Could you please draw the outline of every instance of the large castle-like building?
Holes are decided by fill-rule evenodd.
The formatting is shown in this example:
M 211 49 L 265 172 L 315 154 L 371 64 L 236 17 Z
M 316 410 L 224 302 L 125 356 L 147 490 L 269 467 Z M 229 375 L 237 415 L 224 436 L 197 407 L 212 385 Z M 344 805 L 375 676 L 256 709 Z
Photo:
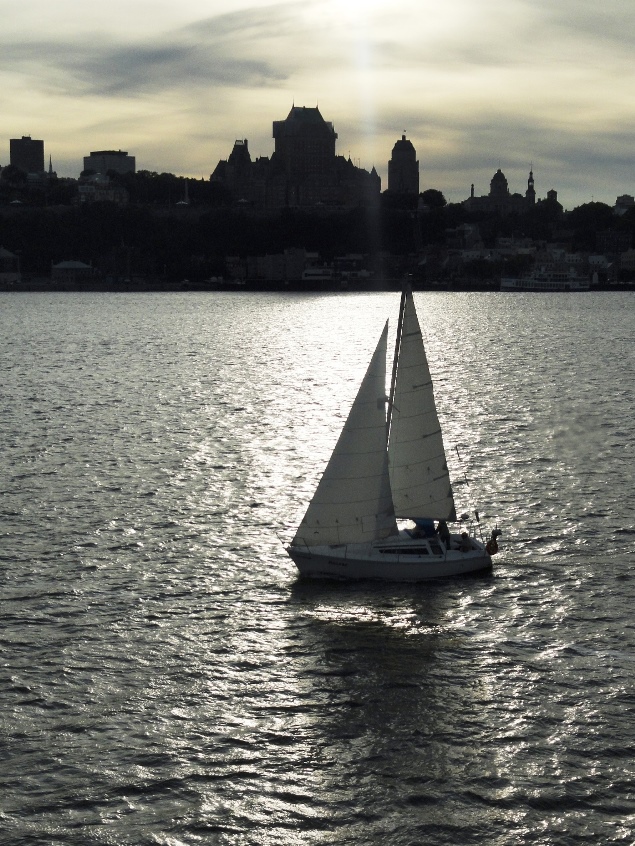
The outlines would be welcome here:
M 277 209 L 287 207 L 353 207 L 377 204 L 381 191 L 381 180 L 374 167 L 369 172 L 354 165 L 352 161 L 336 154 L 335 143 L 338 136 L 331 123 L 324 120 L 318 108 L 298 107 L 294 105 L 285 120 L 273 121 L 274 152 L 271 157 L 260 157 L 252 161 L 247 140 L 236 140 L 228 159 L 219 161 L 210 179 L 228 189 L 235 201 L 240 201 L 264 208 Z

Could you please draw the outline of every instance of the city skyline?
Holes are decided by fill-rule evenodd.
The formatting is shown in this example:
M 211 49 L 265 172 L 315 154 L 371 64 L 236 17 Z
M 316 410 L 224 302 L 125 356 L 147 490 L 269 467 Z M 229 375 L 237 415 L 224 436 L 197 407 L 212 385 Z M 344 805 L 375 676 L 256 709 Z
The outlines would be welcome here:
M 76 0 L 63 0 L 53 5 L 37 0 L 26 0 L 19 6 L 5 6 L 0 56 L 5 143 L 0 164 L 9 164 L 8 139 L 29 135 L 42 140 L 59 176 L 78 176 L 83 157 L 95 149 L 129 149 L 142 169 L 207 179 L 236 138 L 247 138 L 252 157 L 272 155 L 272 122 L 284 117 L 292 105 L 317 106 L 338 132 L 337 152 L 366 169 L 376 168 L 386 190 L 388 163 L 394 143 L 404 132 L 414 145 L 420 165 L 420 190 L 439 188 L 450 202 L 462 202 L 475 182 L 477 195 L 486 193 L 493 172 L 500 166 L 514 191 L 521 191 L 532 163 L 538 198 L 554 187 L 566 209 L 595 199 L 612 205 L 619 194 L 635 192 L 634 166 L 635 104 L 630 93 L 632 36 L 635 8 L 624 0 L 610 0 L 602 6 L 564 0 L 556 7 L 544 0 L 470 0 L 450 0 L 441 8 L 427 0 L 313 0 L 276 3 L 218 0 L 213 7 L 201 0 L 183 0 L 177 7 L 165 1 L 133 0 L 88 8 Z

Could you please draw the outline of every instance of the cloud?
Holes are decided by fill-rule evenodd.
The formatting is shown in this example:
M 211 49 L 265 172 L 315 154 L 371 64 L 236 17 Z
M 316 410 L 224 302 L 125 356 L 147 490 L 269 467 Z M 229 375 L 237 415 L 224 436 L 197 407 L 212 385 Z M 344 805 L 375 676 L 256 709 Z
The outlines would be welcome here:
M 285 116 L 291 104 L 316 105 L 339 133 L 338 151 L 368 167 L 375 165 L 385 179 L 390 150 L 405 127 L 418 152 L 423 186 L 439 188 L 454 199 L 464 199 L 473 181 L 477 192 L 484 193 L 498 165 L 505 171 L 512 191 L 525 191 L 528 166 L 533 161 L 538 193 L 552 187 L 575 198 L 634 192 L 630 167 L 635 121 L 632 93 L 632 33 L 635 26 L 635 4 L 630 0 L 557 0 L 337 0 L 215 0 L 211 16 L 209 0 L 117 0 L 96 6 L 73 0 L 22 0 L 0 30 L 0 101 L 10 134 L 30 132 L 47 140 L 55 157 L 80 160 L 88 149 L 123 146 L 136 153 L 140 166 L 183 173 L 210 173 L 217 159 L 226 157 L 235 138 L 248 138 L 252 156 L 272 153 L 271 123 Z
M 635 7 L 630 0 L 605 0 L 600 4 L 590 0 L 559 0 L 558 4 L 549 0 L 531 0 L 531 4 L 544 21 L 544 29 L 557 29 L 558 38 L 564 36 L 578 41 L 581 35 L 590 45 L 602 42 L 614 48 L 625 48 L 628 53 L 632 53 L 633 39 L 633 31 L 635 27 Z
M 113 97 L 133 97 L 181 88 L 201 87 L 262 86 L 272 82 L 278 83 L 286 78 L 287 74 L 280 59 L 275 62 L 262 55 L 264 43 L 288 25 L 294 6 L 280 5 L 263 9 L 252 9 L 205 20 L 150 38 L 127 42 L 95 33 L 67 41 L 62 38 L 33 40 L 13 38 L 0 46 L 0 71 L 26 73 L 35 84 L 44 84 L 50 90 L 70 96 Z

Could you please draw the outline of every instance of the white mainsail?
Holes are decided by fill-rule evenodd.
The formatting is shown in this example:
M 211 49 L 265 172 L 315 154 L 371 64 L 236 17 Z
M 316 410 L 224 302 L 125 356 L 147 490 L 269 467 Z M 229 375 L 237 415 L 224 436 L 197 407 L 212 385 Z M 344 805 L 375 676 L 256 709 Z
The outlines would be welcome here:
M 398 534 L 389 483 L 386 429 L 386 360 L 388 323 L 386 324 L 345 425 L 305 515 L 292 542 L 294 546 L 305 543 L 309 546 L 367 542 Z
M 456 513 L 440 426 L 437 415 L 431 378 L 420 327 L 411 293 L 407 292 L 405 302 L 390 426 L 389 457 L 390 477 L 395 513 L 400 518 L 422 518 L 456 520 Z

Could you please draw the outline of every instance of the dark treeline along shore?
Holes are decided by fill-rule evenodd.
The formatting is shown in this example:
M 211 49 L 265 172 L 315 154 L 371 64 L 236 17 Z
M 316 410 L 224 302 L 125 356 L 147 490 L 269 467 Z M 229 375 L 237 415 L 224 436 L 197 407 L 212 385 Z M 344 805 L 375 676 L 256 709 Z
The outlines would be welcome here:
M 231 268 L 254 257 L 273 256 L 292 250 L 305 250 L 321 266 L 336 267 L 334 278 L 316 280 L 313 287 L 328 287 L 334 280 L 341 284 L 338 262 L 356 263 L 348 288 L 390 288 L 408 276 L 417 288 L 498 289 L 501 277 L 529 273 L 541 250 L 555 246 L 568 254 L 601 255 L 607 260 L 594 277 L 594 287 L 632 287 L 635 271 L 620 260 L 635 244 L 635 207 L 618 216 L 609 205 L 592 201 L 566 213 L 556 200 L 544 200 L 520 214 L 471 211 L 462 203 L 448 205 L 441 191 L 430 189 L 415 197 L 384 192 L 374 206 L 347 208 L 322 207 L 263 210 L 231 199 L 222 186 L 202 180 L 188 180 L 168 174 L 139 173 L 125 175 L 127 203 L 106 202 L 78 203 L 62 184 L 50 183 L 39 192 L 3 180 L 0 184 L 0 248 L 18 260 L 20 273 L 19 285 L 0 279 L 4 289 L 73 288 L 158 289 L 180 287 L 211 288 L 239 278 Z M 52 265 L 67 261 L 81 262 L 91 268 L 90 277 L 79 282 L 51 282 Z M 290 281 L 251 275 L 242 273 L 241 283 L 250 288 L 283 287 Z M 528 249 L 500 250 L 501 243 L 512 245 L 523 242 Z M 480 250 L 469 252 L 475 242 Z

